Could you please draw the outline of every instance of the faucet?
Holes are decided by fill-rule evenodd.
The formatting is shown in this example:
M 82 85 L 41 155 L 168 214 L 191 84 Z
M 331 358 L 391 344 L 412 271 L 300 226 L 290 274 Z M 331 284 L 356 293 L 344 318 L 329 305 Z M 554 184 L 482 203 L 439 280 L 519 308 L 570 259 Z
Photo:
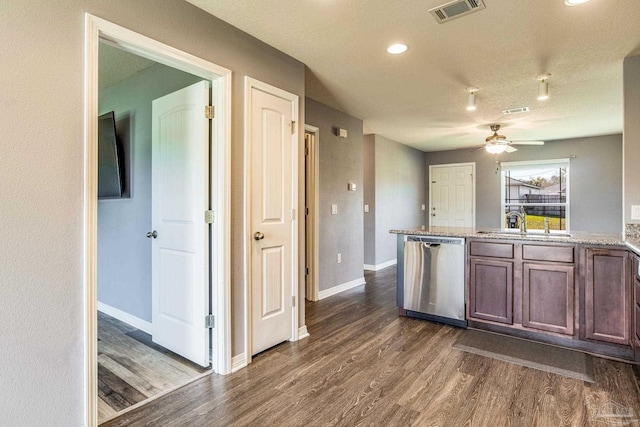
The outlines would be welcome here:
M 527 232 L 526 219 L 526 213 L 524 209 L 524 207 L 521 207 L 520 211 L 511 211 L 506 214 L 507 218 L 513 215 L 520 219 L 520 231 L 521 233 L 525 233 Z

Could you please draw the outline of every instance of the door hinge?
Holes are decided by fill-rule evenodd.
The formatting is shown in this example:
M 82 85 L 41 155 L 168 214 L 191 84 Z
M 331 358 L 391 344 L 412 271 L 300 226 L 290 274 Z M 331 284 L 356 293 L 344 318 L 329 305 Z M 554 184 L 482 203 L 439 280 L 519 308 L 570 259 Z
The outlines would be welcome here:
M 206 316 L 205 317 L 205 328 L 210 329 L 214 328 L 215 326 L 215 316 L 211 314 Z
M 305 275 L 309 275 L 309 268 L 307 268 L 309 267 L 305 268 Z
M 292 307 L 295 307 L 295 296 L 292 296 Z
M 213 210 L 209 210 L 205 211 L 205 223 L 209 224 L 213 224 L 215 221 L 215 214 Z
M 293 121 L 291 123 L 291 133 L 294 134 L 295 132 L 295 127 L 296 123 L 297 122 Z
M 307 147 L 305 147 L 304 151 L 304 155 L 307 156 L 309 155 L 309 148 Z
M 205 118 L 210 120 L 214 118 L 215 116 L 215 107 L 212 105 L 207 105 L 209 106 L 205 106 Z
M 296 213 L 295 209 L 292 209 L 292 220 L 293 222 L 296 218 Z
M 305 215 L 309 215 L 309 208 L 305 208 Z

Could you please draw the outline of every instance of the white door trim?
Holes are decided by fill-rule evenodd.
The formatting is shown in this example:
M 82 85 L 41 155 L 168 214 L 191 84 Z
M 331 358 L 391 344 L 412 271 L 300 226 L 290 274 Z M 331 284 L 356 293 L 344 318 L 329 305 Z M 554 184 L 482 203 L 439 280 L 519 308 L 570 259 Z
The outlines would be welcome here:
M 231 346 L 230 289 L 226 288 L 230 281 L 230 187 L 231 107 L 231 71 L 209 62 L 92 15 L 85 13 L 84 110 L 84 193 L 83 250 L 84 328 L 84 424 L 88 426 L 97 425 L 97 198 L 97 127 L 98 105 L 98 47 L 101 40 L 133 53 L 212 81 L 213 102 L 217 108 L 213 123 L 211 156 L 212 180 L 210 187 L 212 208 L 216 214 L 216 222 L 212 226 L 211 253 L 212 281 L 212 312 L 216 317 L 216 327 L 213 331 L 212 345 L 216 346 L 217 359 L 211 361 L 214 372 L 225 374 L 231 372 Z
M 472 170 L 472 207 L 473 211 L 472 220 L 472 227 L 475 228 L 476 224 L 476 162 L 468 162 L 466 163 L 461 163 L 441 164 L 429 165 L 429 175 L 428 179 L 429 185 L 428 184 L 429 192 L 429 204 L 428 211 L 427 215 L 431 215 L 432 209 L 432 182 L 431 177 L 433 176 L 432 169 L 438 167 L 450 167 L 467 166 L 471 166 Z M 431 219 L 429 216 L 429 225 L 431 225 Z
M 310 153 L 312 164 L 312 169 L 309 175 L 305 179 L 310 179 L 311 193 L 306 195 L 311 199 L 309 202 L 309 216 L 308 222 L 312 230 L 306 230 L 305 240 L 306 244 L 306 248 L 310 248 L 309 261 L 309 280 L 307 284 L 306 294 L 306 298 L 312 301 L 319 301 L 319 295 L 318 285 L 319 281 L 319 273 L 318 269 L 319 263 L 319 250 L 318 246 L 319 226 L 317 218 L 319 202 L 319 157 L 318 153 L 319 141 L 319 128 L 311 125 L 305 124 L 305 132 L 310 133 L 314 135 L 314 140 Z
M 251 185 L 250 181 L 251 157 L 251 118 L 252 104 L 251 93 L 254 88 L 292 102 L 293 106 L 292 119 L 295 123 L 295 129 L 292 135 L 293 162 L 292 167 L 292 206 L 299 211 L 298 196 L 299 178 L 298 167 L 299 159 L 298 155 L 299 135 L 299 97 L 296 95 L 245 75 L 244 84 L 244 189 L 243 214 L 245 219 L 243 232 L 244 254 L 243 266 L 244 284 L 244 328 L 246 364 L 251 363 L 252 355 L 251 327 L 252 323 L 251 310 L 251 251 L 253 243 L 251 233 Z M 295 216 L 292 222 L 292 292 L 294 303 L 294 307 L 292 311 L 292 328 L 290 341 L 299 340 L 298 321 L 300 306 L 298 286 L 299 282 L 298 271 L 299 259 L 298 228 L 300 212 L 296 212 Z

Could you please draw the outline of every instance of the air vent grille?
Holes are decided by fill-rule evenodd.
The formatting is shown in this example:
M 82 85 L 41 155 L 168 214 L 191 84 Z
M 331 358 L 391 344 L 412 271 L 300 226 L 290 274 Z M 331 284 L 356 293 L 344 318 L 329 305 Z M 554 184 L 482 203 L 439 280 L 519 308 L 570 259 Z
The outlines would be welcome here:
M 507 115 L 521 113 L 528 112 L 530 111 L 529 107 L 520 107 L 516 108 L 504 110 L 503 109 L 503 114 Z
M 438 23 L 443 23 L 455 18 L 463 16 L 470 13 L 478 11 L 485 8 L 485 6 L 482 0 L 455 0 L 429 10 L 429 11 Z

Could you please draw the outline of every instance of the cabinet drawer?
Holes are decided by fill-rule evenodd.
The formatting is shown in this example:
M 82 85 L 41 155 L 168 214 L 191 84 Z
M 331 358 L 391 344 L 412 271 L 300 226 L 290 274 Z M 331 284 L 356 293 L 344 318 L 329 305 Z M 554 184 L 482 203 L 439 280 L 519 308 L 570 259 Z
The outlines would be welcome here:
M 514 245 L 510 243 L 502 243 L 484 242 L 470 241 L 470 255 L 475 256 L 491 257 L 504 258 L 513 258 L 514 254 Z
M 523 247 L 523 259 L 530 260 L 548 261 L 555 262 L 574 263 L 574 246 L 560 246 L 538 245 L 525 244 Z

